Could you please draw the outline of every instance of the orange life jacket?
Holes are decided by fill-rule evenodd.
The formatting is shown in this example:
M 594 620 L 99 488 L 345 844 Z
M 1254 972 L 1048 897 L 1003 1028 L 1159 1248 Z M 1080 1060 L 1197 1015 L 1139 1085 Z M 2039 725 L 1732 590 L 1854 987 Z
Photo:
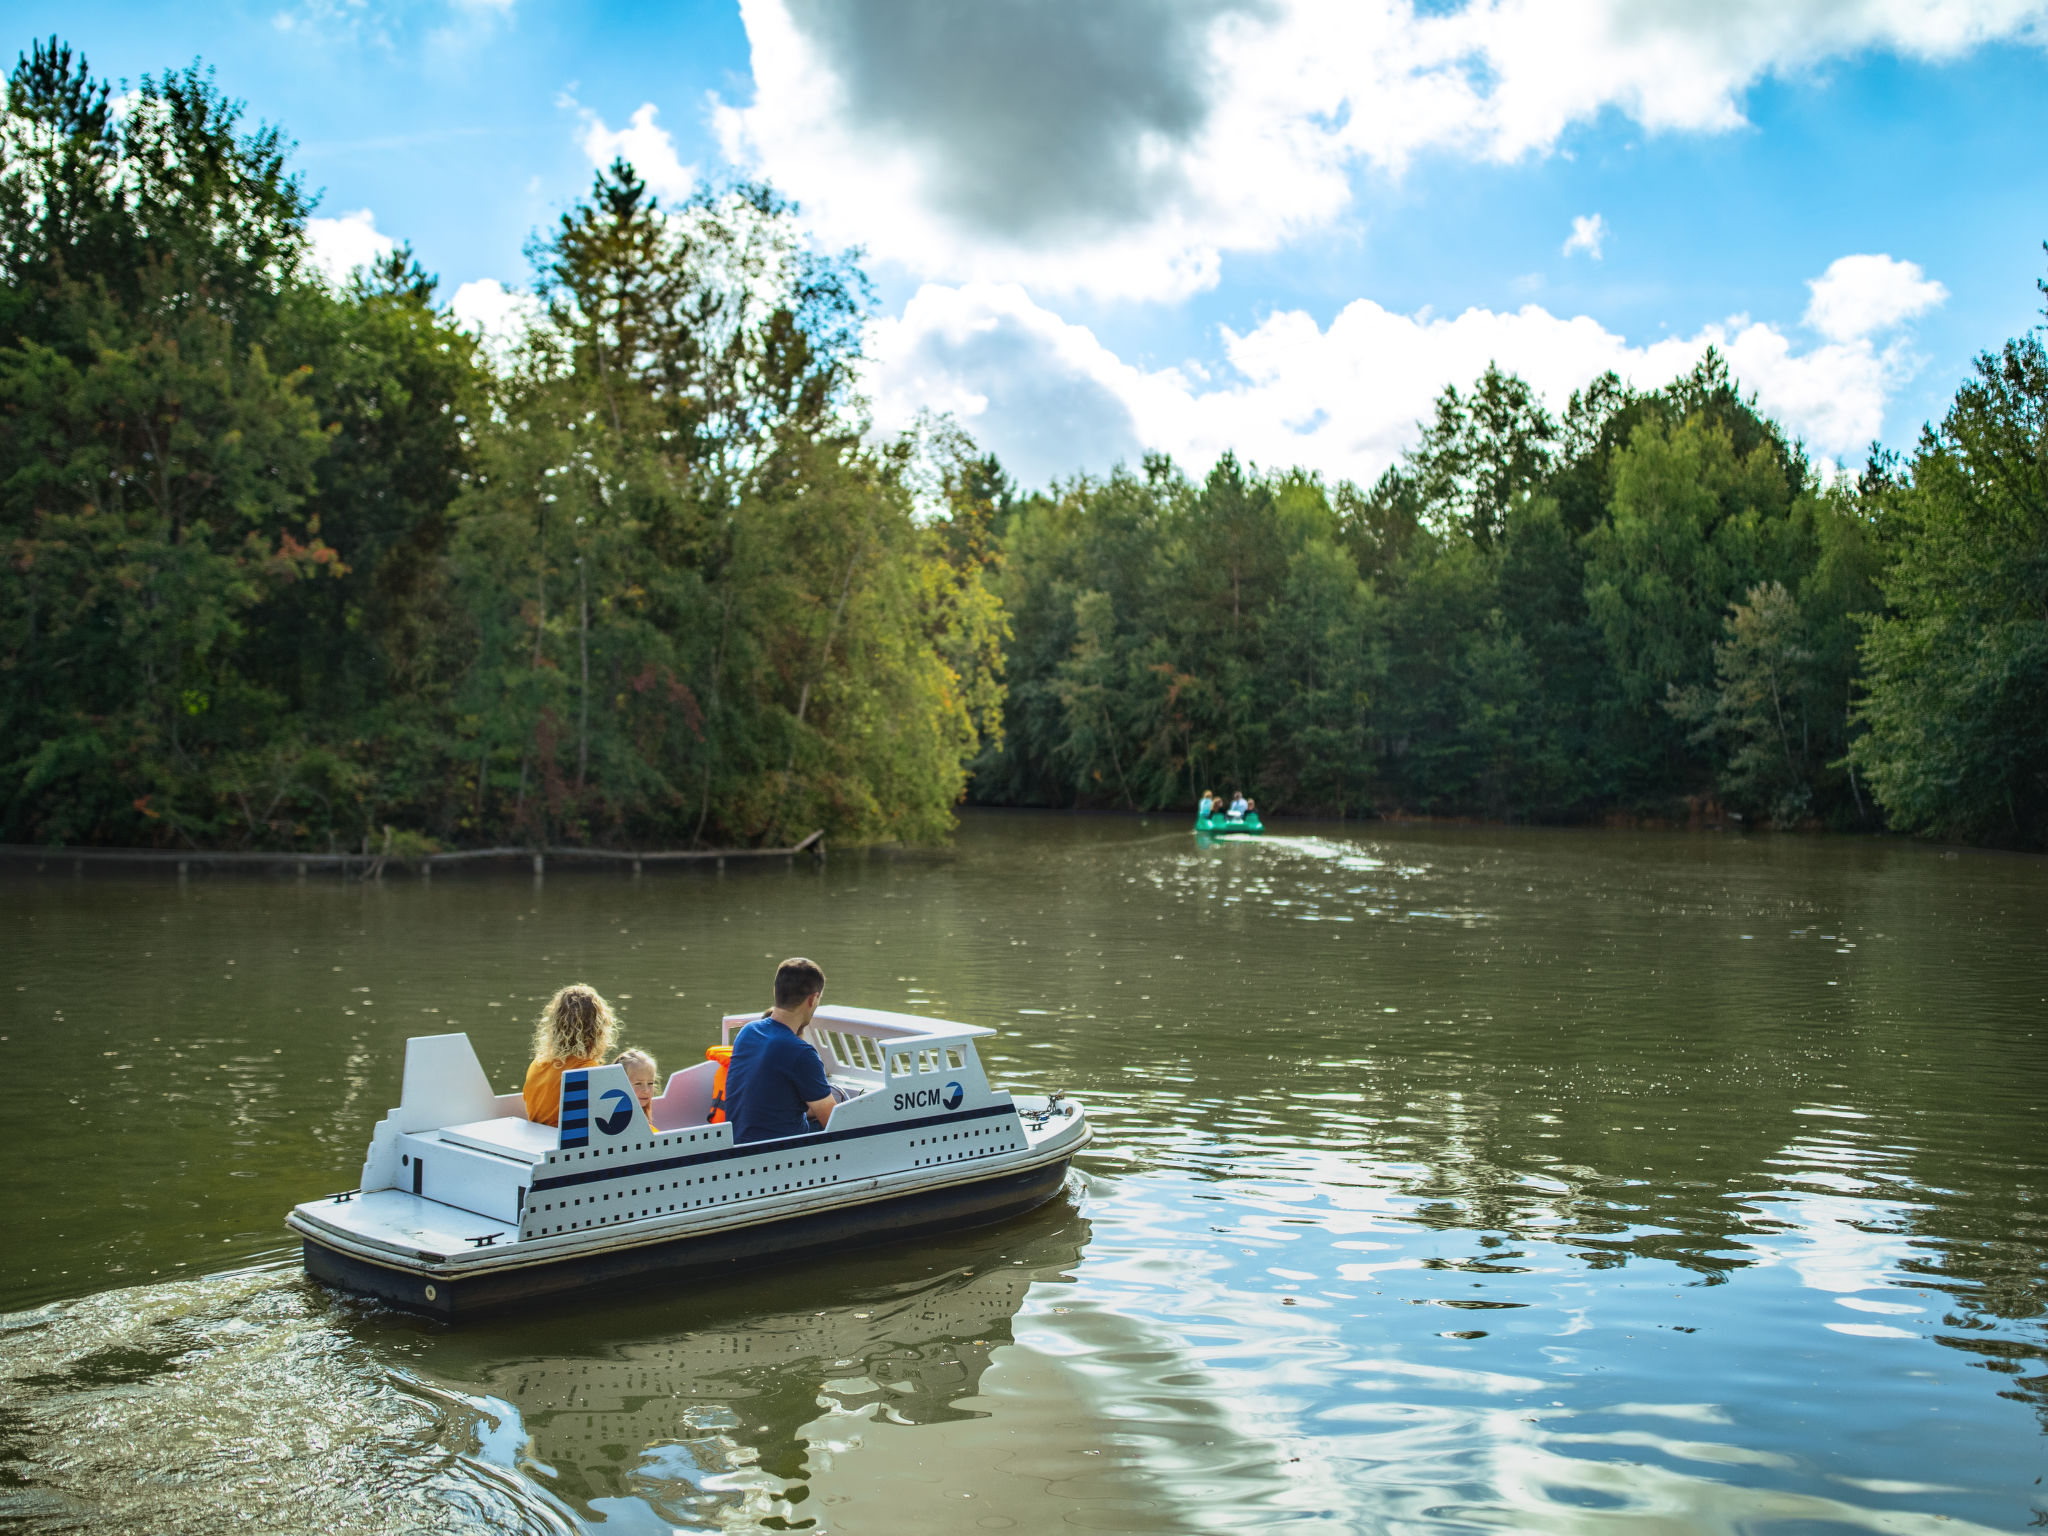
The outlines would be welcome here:
M 717 1064 L 712 1093 L 710 1113 L 707 1117 L 707 1123 L 720 1123 L 726 1120 L 726 1094 L 727 1076 L 733 1049 L 725 1044 L 706 1048 L 706 1059 Z

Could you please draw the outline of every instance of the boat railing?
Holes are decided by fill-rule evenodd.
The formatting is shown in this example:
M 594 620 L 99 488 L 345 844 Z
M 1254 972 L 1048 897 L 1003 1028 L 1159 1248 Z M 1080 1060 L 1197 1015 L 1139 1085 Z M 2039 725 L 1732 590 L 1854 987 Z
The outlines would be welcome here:
M 828 1028 L 820 1030 L 814 1026 L 811 1037 L 820 1041 L 838 1070 L 844 1075 L 876 1082 L 944 1071 L 958 1072 L 967 1069 L 974 1047 L 968 1042 L 922 1044 L 912 1047 L 891 1044 L 871 1036 Z
M 961 1071 L 978 1064 L 972 1037 L 994 1033 L 987 1027 L 876 1010 L 820 1007 L 806 1036 L 822 1049 L 829 1073 L 868 1085 L 941 1071 Z M 728 1015 L 723 1020 L 723 1036 L 728 1045 L 736 1032 L 760 1014 Z
M 810 1035 L 822 1045 L 833 1067 L 841 1074 L 880 1082 L 886 1074 L 885 1049 L 880 1041 L 866 1036 L 814 1025 Z

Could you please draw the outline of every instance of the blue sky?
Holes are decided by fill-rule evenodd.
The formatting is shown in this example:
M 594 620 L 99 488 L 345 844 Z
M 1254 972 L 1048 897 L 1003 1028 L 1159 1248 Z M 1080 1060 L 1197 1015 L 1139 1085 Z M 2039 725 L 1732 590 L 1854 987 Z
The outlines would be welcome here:
M 1635 0 L 1480 0 L 1412 7 L 1403 0 L 774 0 L 658 6 L 526 0 L 283 0 L 198 6 L 23 4 L 14 46 L 55 31 L 113 78 L 203 59 L 227 91 L 294 136 L 336 260 L 405 238 L 478 323 L 499 323 L 528 270 L 522 246 L 588 186 L 595 159 L 623 150 L 661 187 L 748 170 L 798 196 L 823 241 L 864 245 L 880 298 L 870 379 L 879 425 L 900 426 L 921 405 L 949 409 L 1032 483 L 1163 447 L 1197 469 L 1222 448 L 1363 480 L 1397 455 L 1429 397 L 1498 356 L 1554 399 L 1605 365 L 1657 384 L 1712 341 L 1731 353 L 1742 378 L 1823 455 L 1854 463 L 1873 434 L 1905 447 L 1981 350 L 2038 321 L 2048 177 L 2036 150 L 2048 125 L 2048 4 L 2022 0 L 1779 0 L 1684 8 Z

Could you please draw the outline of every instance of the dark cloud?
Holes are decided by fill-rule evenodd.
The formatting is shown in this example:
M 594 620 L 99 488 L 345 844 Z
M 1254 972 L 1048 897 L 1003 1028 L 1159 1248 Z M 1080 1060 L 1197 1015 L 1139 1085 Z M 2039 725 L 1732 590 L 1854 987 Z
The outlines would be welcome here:
M 852 133 L 885 139 L 915 151 L 932 169 L 932 201 L 940 211 L 973 228 L 1014 241 L 1099 234 L 1146 221 L 1187 191 L 1178 156 L 1158 151 L 1188 144 L 1205 125 L 1215 87 L 1206 39 L 1212 24 L 1227 12 L 1264 12 L 1266 0 L 787 0 L 790 15 L 845 89 Z

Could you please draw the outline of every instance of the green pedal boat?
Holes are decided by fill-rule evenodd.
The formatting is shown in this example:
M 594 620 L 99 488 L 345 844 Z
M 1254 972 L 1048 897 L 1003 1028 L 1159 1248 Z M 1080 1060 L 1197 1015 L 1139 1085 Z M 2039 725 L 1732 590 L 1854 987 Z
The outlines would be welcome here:
M 1257 813 L 1254 809 L 1240 818 L 1233 818 L 1221 813 L 1208 816 L 1197 815 L 1194 830 L 1199 834 L 1232 835 L 1255 835 L 1263 833 L 1263 825 Z

